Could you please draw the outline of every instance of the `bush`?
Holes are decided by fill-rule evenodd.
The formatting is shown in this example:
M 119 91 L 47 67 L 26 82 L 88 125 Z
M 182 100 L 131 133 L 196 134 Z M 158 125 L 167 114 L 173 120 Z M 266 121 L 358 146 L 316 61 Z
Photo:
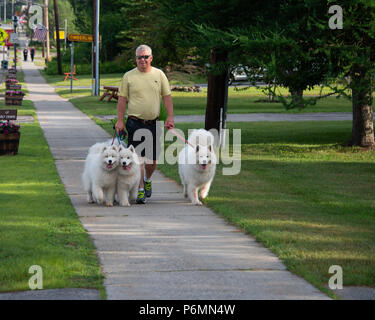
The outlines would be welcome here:
M 100 63 L 100 73 L 124 73 L 132 69 L 134 67 L 129 64 L 119 64 L 113 61 L 106 62 Z M 92 64 L 81 64 L 75 63 L 77 75 L 88 75 L 92 73 Z M 45 69 L 46 74 L 51 75 L 58 75 L 57 59 L 53 58 L 47 65 Z M 70 63 L 62 62 L 62 67 L 63 73 L 70 72 L 71 67 Z
M 76 73 L 79 75 L 88 75 L 92 73 L 91 59 L 91 43 L 79 43 L 75 44 L 74 51 L 74 63 L 76 67 Z M 100 62 L 100 73 L 124 73 L 128 71 L 135 66 L 131 63 L 127 62 L 127 60 L 122 57 L 118 57 L 114 61 L 110 61 Z M 61 50 L 61 59 L 63 72 L 70 72 L 71 66 L 71 50 Z M 46 74 L 51 75 L 58 75 L 57 60 L 55 56 L 46 66 L 45 70 Z

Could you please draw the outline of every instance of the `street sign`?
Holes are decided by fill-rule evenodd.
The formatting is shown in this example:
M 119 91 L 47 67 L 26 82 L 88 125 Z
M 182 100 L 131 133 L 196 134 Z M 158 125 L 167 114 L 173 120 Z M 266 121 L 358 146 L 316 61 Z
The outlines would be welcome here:
M 7 110 L 0 110 L 0 120 L 16 120 L 17 118 L 17 109 L 11 109 Z
M 69 34 L 68 36 L 68 40 L 74 42 L 93 42 L 93 36 L 88 34 Z
M 7 32 L 2 28 L 0 28 L 0 44 L 3 45 L 4 45 L 5 39 L 9 36 Z
M 15 43 L 18 41 L 18 37 L 17 33 L 12 33 L 10 36 L 10 42 Z
M 64 40 L 65 38 L 65 31 L 59 31 L 59 38 L 60 40 Z M 56 31 L 54 31 L 54 38 L 56 41 Z

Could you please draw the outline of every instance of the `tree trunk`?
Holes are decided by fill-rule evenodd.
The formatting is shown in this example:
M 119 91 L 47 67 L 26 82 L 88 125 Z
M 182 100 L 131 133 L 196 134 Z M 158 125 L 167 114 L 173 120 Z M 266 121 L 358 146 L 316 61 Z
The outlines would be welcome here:
M 215 129 L 219 131 L 220 121 L 220 109 L 225 106 L 226 101 L 227 80 L 227 73 L 224 69 L 223 73 L 219 74 L 219 75 L 211 73 L 208 76 L 208 83 L 207 102 L 205 120 L 205 130 Z M 212 48 L 210 56 L 210 62 L 211 66 L 220 63 L 226 62 L 228 54 L 227 52 L 220 52 Z
M 57 57 L 58 70 L 58 74 L 60 75 L 64 74 L 62 72 L 61 55 L 60 46 L 59 27 L 58 12 L 57 0 L 54 0 L 54 7 L 55 21 L 56 39 Z
M 371 148 L 375 147 L 373 121 L 373 113 L 372 102 L 373 100 L 371 92 L 371 76 L 364 66 L 361 67 L 357 65 L 353 68 L 351 76 L 352 102 L 353 121 L 352 128 L 352 136 L 347 145 Z
M 294 105 L 300 109 L 302 109 L 304 107 L 303 98 L 303 90 L 296 90 L 290 89 L 291 97 Z

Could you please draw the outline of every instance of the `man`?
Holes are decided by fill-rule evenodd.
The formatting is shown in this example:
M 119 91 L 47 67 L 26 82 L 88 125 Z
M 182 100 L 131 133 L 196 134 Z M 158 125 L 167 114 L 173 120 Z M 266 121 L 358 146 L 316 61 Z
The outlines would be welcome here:
M 31 47 L 30 50 L 31 61 L 33 61 L 34 60 L 35 48 L 33 47 Z
M 117 132 L 124 130 L 124 115 L 128 106 L 128 118 L 126 123 L 126 127 L 128 134 L 128 145 L 134 145 L 140 158 L 141 166 L 141 176 L 137 200 L 137 204 L 146 204 L 146 197 L 151 197 L 152 190 L 151 177 L 157 166 L 157 160 L 158 156 L 157 152 L 160 136 L 157 136 L 156 129 L 157 122 L 160 112 L 161 97 L 162 98 L 168 115 L 165 124 L 166 129 L 174 129 L 173 105 L 169 83 L 167 78 L 161 70 L 150 66 L 153 59 L 151 47 L 144 45 L 140 45 L 136 50 L 136 59 L 137 67 L 128 72 L 124 75 L 120 85 L 118 95 L 117 116 L 118 120 L 115 126 Z M 152 133 L 152 144 L 148 144 L 145 149 L 150 149 L 141 151 L 136 147 L 143 143 L 147 137 L 139 141 L 135 135 L 136 131 L 140 129 L 145 129 Z M 152 153 L 150 156 L 150 150 L 152 148 Z

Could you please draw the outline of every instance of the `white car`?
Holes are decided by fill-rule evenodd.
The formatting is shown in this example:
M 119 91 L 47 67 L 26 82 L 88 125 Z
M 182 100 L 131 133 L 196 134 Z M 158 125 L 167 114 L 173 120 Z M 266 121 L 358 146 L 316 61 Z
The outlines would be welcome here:
M 248 80 L 248 77 L 243 66 L 239 65 L 233 69 L 230 74 L 229 79 L 229 84 L 231 84 L 235 81 L 244 81 Z
M 245 81 L 249 80 L 249 76 L 250 74 L 251 80 L 259 81 L 262 81 L 263 77 L 263 72 L 267 71 L 265 70 L 267 69 L 257 68 L 252 68 L 245 66 L 241 65 L 237 65 L 237 66 L 233 68 L 230 74 L 228 83 L 231 84 L 236 81 Z

